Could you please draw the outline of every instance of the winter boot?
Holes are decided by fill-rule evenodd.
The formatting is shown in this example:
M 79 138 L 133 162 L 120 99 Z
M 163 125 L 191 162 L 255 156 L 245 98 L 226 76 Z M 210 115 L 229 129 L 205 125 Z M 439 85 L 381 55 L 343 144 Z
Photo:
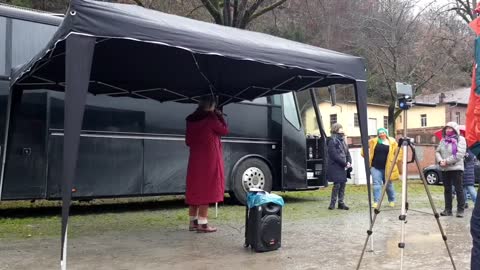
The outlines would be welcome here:
M 446 210 L 446 209 L 439 214 L 442 216 L 452 216 L 453 215 L 451 210 Z
M 331 202 L 328 208 L 330 210 L 334 210 L 335 208 L 335 203 L 333 202 Z
M 338 209 L 349 210 L 349 207 L 343 203 L 339 203 L 338 208 Z

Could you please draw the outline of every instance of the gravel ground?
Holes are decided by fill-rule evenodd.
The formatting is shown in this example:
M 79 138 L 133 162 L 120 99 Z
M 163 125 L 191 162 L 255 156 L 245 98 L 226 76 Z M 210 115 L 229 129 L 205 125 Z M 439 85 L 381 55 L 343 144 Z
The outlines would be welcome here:
M 282 235 L 282 246 L 279 250 L 263 253 L 256 253 L 243 247 L 244 239 L 244 224 L 238 221 L 218 224 L 219 231 L 211 234 L 200 234 L 187 231 L 183 223 L 173 227 L 163 228 L 133 229 L 127 232 L 107 231 L 89 233 L 69 239 L 69 254 L 68 269 L 189 269 L 276 269 L 355 269 L 365 240 L 368 223 L 366 211 L 350 211 L 334 210 L 331 216 L 317 217 L 313 216 L 300 220 L 289 220 L 289 214 L 284 211 Z M 410 210 L 407 217 L 404 263 L 404 269 L 453 269 L 435 219 L 431 214 L 425 214 Z M 0 269 L 59 269 L 59 238 L 47 237 L 30 239 L 4 239 L 0 241 Z M 398 218 L 401 209 L 389 208 L 381 212 L 373 229 L 374 251 L 370 251 L 370 244 L 363 260 L 361 269 L 400 269 L 400 250 L 397 246 L 399 241 L 401 224 Z M 469 269 L 471 242 L 469 223 L 472 209 L 468 209 L 463 219 L 453 217 L 441 218 L 441 223 L 448 237 L 448 243 L 458 269 Z M 420 209 L 430 213 L 431 209 Z

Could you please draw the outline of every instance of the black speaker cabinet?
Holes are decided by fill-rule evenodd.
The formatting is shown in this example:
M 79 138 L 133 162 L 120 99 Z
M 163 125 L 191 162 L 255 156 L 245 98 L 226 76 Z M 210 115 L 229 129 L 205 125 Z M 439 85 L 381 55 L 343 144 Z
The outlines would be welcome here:
M 272 203 L 266 203 L 249 209 L 247 205 L 246 213 L 245 247 L 251 246 L 250 247 L 257 252 L 263 252 L 275 250 L 281 247 L 281 228 L 282 206 Z

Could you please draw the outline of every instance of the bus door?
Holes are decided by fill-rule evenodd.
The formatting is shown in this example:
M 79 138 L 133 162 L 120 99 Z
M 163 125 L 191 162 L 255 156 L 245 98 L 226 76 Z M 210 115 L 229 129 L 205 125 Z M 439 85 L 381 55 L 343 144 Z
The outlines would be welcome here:
M 282 133 L 282 188 L 286 190 L 297 189 L 303 189 L 307 187 L 307 183 L 306 170 L 307 166 L 306 161 L 306 143 L 305 134 L 301 122 L 296 99 L 293 92 L 282 95 L 283 102 Z

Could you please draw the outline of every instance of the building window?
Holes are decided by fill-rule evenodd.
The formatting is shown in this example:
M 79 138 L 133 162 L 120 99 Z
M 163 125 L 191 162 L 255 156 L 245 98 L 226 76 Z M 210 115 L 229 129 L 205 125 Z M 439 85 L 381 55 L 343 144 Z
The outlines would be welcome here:
M 461 118 L 461 116 L 460 112 L 456 112 L 455 115 L 456 117 L 455 122 L 459 124 L 461 124 L 461 120 L 460 122 Z
M 384 124 L 384 128 L 388 128 L 388 116 L 384 116 L 383 118 Z
M 337 123 L 337 114 L 331 114 L 330 117 L 330 126 L 334 125 L 333 124 Z
M 354 127 L 359 127 L 358 113 L 354 113 Z
M 427 125 L 427 115 L 425 114 L 421 114 L 421 127 L 426 127 Z

